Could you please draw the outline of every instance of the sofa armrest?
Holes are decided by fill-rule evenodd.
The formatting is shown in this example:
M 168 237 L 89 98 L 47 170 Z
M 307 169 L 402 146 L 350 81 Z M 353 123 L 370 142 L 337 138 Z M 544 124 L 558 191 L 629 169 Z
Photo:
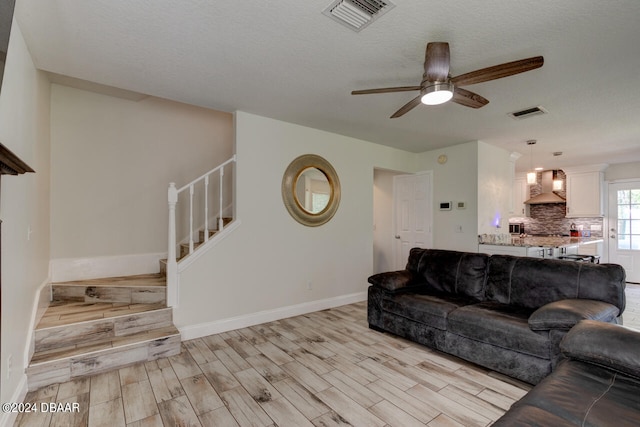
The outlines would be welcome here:
M 581 320 L 595 320 L 605 322 L 612 322 L 619 314 L 619 309 L 615 306 L 609 303 L 601 301 L 586 299 L 566 299 L 549 303 L 539 308 L 530 315 L 528 322 L 530 329 L 536 331 L 540 331 L 554 329 L 563 329 L 567 330 L 571 328 Z
M 421 281 L 415 274 L 408 270 L 401 270 L 399 271 L 385 272 L 373 275 L 368 278 L 368 282 L 374 286 L 381 288 L 388 292 L 398 292 L 404 290 L 408 290 L 417 286 L 420 285 Z
M 619 325 L 587 320 L 583 320 L 571 329 L 560 344 L 561 351 L 567 357 L 618 371 L 640 379 L 640 361 L 638 357 L 640 350 L 640 332 Z

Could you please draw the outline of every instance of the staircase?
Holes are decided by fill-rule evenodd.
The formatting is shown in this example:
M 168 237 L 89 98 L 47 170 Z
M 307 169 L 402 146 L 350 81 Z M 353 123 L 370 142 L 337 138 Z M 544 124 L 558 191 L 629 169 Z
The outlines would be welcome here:
M 30 391 L 52 384 L 92 375 L 144 361 L 149 361 L 180 353 L 181 335 L 172 322 L 172 310 L 166 303 L 166 270 L 167 260 L 163 258 L 160 262 L 160 274 L 152 274 L 87 280 L 52 284 L 53 299 L 34 331 L 35 343 L 33 356 L 27 369 L 28 387 Z M 179 260 L 190 254 L 190 243 L 180 245 Z M 205 230 L 199 230 L 199 241 L 194 243 L 194 250 L 205 242 Z M 208 241 L 218 233 L 218 229 L 209 229 Z M 224 217 L 222 221 L 224 227 L 231 222 L 232 218 Z
M 193 243 L 193 249 L 194 251 L 203 244 L 219 233 L 219 229 L 208 229 L 208 237 L 209 238 L 205 239 L 205 229 L 198 230 L 198 236 L 199 240 Z M 190 243 L 183 243 L 179 245 L 179 250 L 177 254 L 177 261 L 181 260 L 190 254 Z M 169 261 L 166 259 L 160 259 L 160 273 L 166 276 L 167 262 Z M 226 227 L 231 221 L 232 223 L 233 218 L 229 217 L 222 217 L 223 227 Z
M 209 183 L 214 175 L 218 175 L 218 217 L 215 222 L 221 232 L 233 219 L 223 216 L 225 167 L 233 169 L 236 160 L 234 156 L 190 183 L 178 189 L 173 182 L 169 184 L 168 193 L 169 220 L 168 259 L 160 260 L 160 274 L 155 274 L 87 280 L 52 284 L 53 300 L 34 330 L 34 353 L 26 370 L 29 391 L 52 384 L 89 376 L 141 362 L 179 354 L 181 347 L 181 337 L 172 320 L 172 308 L 167 306 L 167 281 L 170 289 L 169 304 L 174 304 L 178 271 L 178 261 L 193 253 L 197 247 L 211 240 L 219 231 L 209 229 Z M 179 253 L 176 255 L 176 206 L 179 194 L 186 191 L 189 198 L 188 235 L 189 243 L 179 245 Z M 195 186 L 201 184 L 202 188 L 204 230 L 199 231 L 199 242 L 195 242 L 194 211 Z
M 172 309 L 166 306 L 166 279 L 160 274 L 145 275 L 99 279 L 52 284 L 53 300 L 35 329 L 34 335 L 35 339 L 34 353 L 27 369 L 28 389 L 34 390 L 47 385 L 93 375 L 139 362 L 152 360 L 180 353 L 181 335 L 172 322 Z

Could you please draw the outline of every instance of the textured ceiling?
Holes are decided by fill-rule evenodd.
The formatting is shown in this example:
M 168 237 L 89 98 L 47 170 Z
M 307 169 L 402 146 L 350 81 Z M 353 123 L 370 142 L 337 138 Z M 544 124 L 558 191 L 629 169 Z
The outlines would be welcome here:
M 533 1 L 475 0 L 395 0 L 396 7 L 357 34 L 320 13 L 332 0 L 225 1 L 107 0 L 17 0 L 16 17 L 37 67 L 43 70 L 140 93 L 230 112 L 240 110 L 416 152 L 477 140 L 526 154 L 518 160 L 518 170 L 529 168 L 527 139 L 537 139 L 533 162 L 546 168 L 595 163 L 640 162 L 640 0 L 537 0 Z M 537 55 L 545 56 L 544 67 L 523 74 L 466 87 L 491 101 L 486 107 L 476 110 L 451 103 L 435 107 L 420 106 L 399 119 L 388 119 L 392 113 L 418 94 L 413 92 L 352 96 L 350 90 L 419 84 L 422 78 L 425 47 L 428 41 L 448 41 L 451 49 L 451 72 L 454 76 L 485 67 Z M 538 105 L 545 107 L 550 113 L 517 122 L 506 113 Z M 565 152 L 560 158 L 551 156 L 554 151 Z

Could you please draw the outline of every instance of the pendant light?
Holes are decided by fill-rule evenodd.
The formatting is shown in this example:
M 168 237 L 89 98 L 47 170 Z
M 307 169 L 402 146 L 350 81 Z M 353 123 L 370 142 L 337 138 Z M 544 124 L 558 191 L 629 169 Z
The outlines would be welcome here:
M 532 185 L 537 183 L 537 172 L 534 170 L 533 165 L 533 145 L 535 145 L 537 141 L 535 140 L 529 140 L 525 143 L 530 146 L 530 160 L 531 166 L 530 170 L 527 174 L 527 184 Z
M 552 184 L 553 182 L 552 190 L 555 191 L 562 191 L 563 189 L 563 182 L 558 175 L 558 171 L 557 170 L 553 170 L 553 177 Z

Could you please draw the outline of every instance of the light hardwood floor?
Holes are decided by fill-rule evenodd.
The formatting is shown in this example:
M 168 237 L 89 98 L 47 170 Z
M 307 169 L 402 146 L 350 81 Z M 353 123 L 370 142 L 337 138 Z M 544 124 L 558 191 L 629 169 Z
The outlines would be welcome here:
M 17 426 L 278 426 L 429 426 L 433 427 L 488 426 L 526 392 L 529 387 L 458 359 L 396 337 L 369 330 L 366 321 L 366 303 L 362 302 L 184 342 L 181 355 L 139 364 L 87 378 L 49 386 L 28 394 L 24 402 L 35 402 L 40 409 L 41 402 L 78 403 L 79 412 L 63 413 L 40 412 L 20 415 L 16 422 Z M 640 329 L 640 285 L 628 285 L 625 324 Z

